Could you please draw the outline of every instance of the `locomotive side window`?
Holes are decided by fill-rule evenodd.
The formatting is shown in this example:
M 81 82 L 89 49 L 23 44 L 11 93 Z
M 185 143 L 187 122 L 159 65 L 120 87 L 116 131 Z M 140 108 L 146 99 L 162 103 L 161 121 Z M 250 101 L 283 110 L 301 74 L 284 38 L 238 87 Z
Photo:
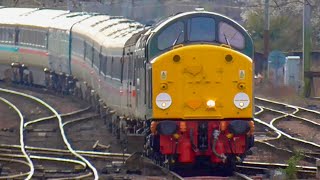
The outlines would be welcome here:
M 215 23 L 214 19 L 206 17 L 196 17 L 188 20 L 188 40 L 191 41 L 214 41 L 215 39 Z
M 242 33 L 236 29 L 232 26 L 224 22 L 220 22 L 222 23 L 219 23 L 219 42 L 226 44 L 230 44 L 231 47 L 234 47 L 238 49 L 243 49 L 245 46 L 245 39 Z
M 168 27 L 159 35 L 157 39 L 158 41 L 158 48 L 159 50 L 163 50 L 177 44 L 184 42 L 184 23 L 182 22 L 176 22 Z

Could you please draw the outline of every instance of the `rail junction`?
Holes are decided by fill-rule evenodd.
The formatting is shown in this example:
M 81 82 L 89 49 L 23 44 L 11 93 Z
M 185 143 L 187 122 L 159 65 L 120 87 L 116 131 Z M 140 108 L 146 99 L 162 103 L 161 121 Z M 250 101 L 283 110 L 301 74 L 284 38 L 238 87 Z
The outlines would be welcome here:
M 96 150 L 110 151 L 107 146 L 100 143 L 99 140 L 91 140 L 91 145 L 83 145 L 83 150 L 76 145 L 77 149 L 72 148 L 71 142 L 76 142 L 74 135 L 68 135 L 68 133 L 72 134 L 72 127 L 81 126 L 81 122 L 87 123 L 96 119 L 100 119 L 100 115 L 87 106 L 83 106 L 71 112 L 60 114 L 53 108 L 42 100 L 34 96 L 12 90 L 1 88 L 1 103 L 11 107 L 3 112 L 14 115 L 14 119 L 19 119 L 20 123 L 15 127 L 1 129 L 1 136 L 7 136 L 6 140 L 0 144 L 1 162 L 11 162 L 9 163 L 2 163 L 2 170 L 0 179 L 17 178 L 53 178 L 57 179 L 74 178 L 82 178 L 109 177 L 129 179 L 148 177 L 148 175 L 170 179 L 213 179 L 222 178 L 219 176 L 194 176 L 190 177 L 175 173 L 153 164 L 147 160 L 139 160 L 149 165 L 143 165 L 145 169 L 141 172 L 130 171 L 126 163 L 130 162 L 130 154 L 122 152 L 117 149 L 118 153 L 106 152 L 100 152 Z M 317 119 L 319 112 L 299 107 L 276 102 L 261 98 L 257 98 L 256 117 L 256 127 L 257 135 L 256 142 L 257 148 L 269 149 L 280 156 L 273 155 L 279 162 L 262 163 L 263 159 L 255 162 L 251 161 L 249 156 L 249 161 L 245 160 L 242 164 L 237 166 L 237 170 L 233 177 L 224 177 L 228 179 L 258 179 L 265 176 L 266 172 L 270 172 L 270 169 L 286 168 L 285 158 L 281 162 L 280 158 L 294 156 L 296 149 L 288 148 L 292 146 L 304 152 L 302 163 L 299 167 L 298 176 L 303 177 L 311 178 L 316 176 L 316 158 L 319 158 L 319 146 L 317 140 L 316 142 L 301 138 L 292 132 L 285 131 L 280 127 L 282 121 L 289 121 L 288 118 L 293 118 L 293 123 L 301 124 L 304 120 L 307 127 L 310 123 L 313 128 L 318 128 Z M 37 110 L 39 113 L 27 112 L 31 109 Z M 15 100 L 14 96 L 19 96 L 19 101 Z M 22 106 L 27 102 L 28 108 Z M 150 169 L 158 169 L 150 173 Z M 20 129 L 17 137 L 17 130 Z M 288 144 L 285 148 L 283 144 Z

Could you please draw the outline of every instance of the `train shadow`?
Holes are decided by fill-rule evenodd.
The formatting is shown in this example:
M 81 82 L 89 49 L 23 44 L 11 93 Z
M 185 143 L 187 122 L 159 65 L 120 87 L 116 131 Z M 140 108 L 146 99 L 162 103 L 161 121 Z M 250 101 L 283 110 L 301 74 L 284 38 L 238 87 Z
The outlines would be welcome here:
M 233 172 L 231 166 L 230 168 L 222 165 L 213 165 L 211 164 L 212 163 L 200 161 L 202 162 L 197 162 L 196 164 L 190 165 L 176 166 L 172 168 L 172 172 L 173 171 L 183 177 L 206 176 L 219 176 L 223 177 L 232 176 Z

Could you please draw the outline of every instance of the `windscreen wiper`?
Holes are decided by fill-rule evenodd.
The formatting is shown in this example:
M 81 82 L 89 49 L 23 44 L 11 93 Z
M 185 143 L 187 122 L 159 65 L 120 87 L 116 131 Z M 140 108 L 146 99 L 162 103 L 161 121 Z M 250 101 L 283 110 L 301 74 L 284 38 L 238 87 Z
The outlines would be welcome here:
M 180 37 L 183 33 L 185 31 L 182 30 L 179 34 L 178 36 L 173 43 L 172 47 L 173 45 L 174 47 L 177 43 Z
M 227 45 L 231 47 L 230 43 L 227 37 L 226 36 L 224 32 L 224 37 L 227 44 Z

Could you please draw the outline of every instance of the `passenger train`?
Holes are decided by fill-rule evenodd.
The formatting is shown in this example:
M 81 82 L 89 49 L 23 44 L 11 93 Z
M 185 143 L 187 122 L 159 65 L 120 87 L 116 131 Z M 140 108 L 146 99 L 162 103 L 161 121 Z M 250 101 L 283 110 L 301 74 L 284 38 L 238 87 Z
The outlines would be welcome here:
M 49 68 L 54 71 L 73 75 L 83 82 L 87 82 L 107 105 L 115 126 L 130 143 L 136 143 L 133 137 L 143 137 L 143 143 L 139 146 L 145 155 L 165 166 L 172 167 L 176 165 L 194 164 L 199 161 L 207 161 L 214 165 L 221 165 L 230 169 L 234 168 L 236 160 L 243 158 L 253 145 L 254 130 L 253 117 L 253 42 L 246 30 L 236 22 L 225 16 L 199 9 L 194 11 L 175 14 L 160 21 L 151 26 L 147 26 L 123 17 L 95 13 L 75 12 L 60 10 L 25 8 L 12 8 L 0 7 L 0 52 L 1 74 L 10 67 L 11 62 L 19 62 L 33 68 L 35 81 L 43 85 L 43 68 Z M 128 131 L 132 127 L 138 125 L 134 122 L 141 124 L 140 130 Z

